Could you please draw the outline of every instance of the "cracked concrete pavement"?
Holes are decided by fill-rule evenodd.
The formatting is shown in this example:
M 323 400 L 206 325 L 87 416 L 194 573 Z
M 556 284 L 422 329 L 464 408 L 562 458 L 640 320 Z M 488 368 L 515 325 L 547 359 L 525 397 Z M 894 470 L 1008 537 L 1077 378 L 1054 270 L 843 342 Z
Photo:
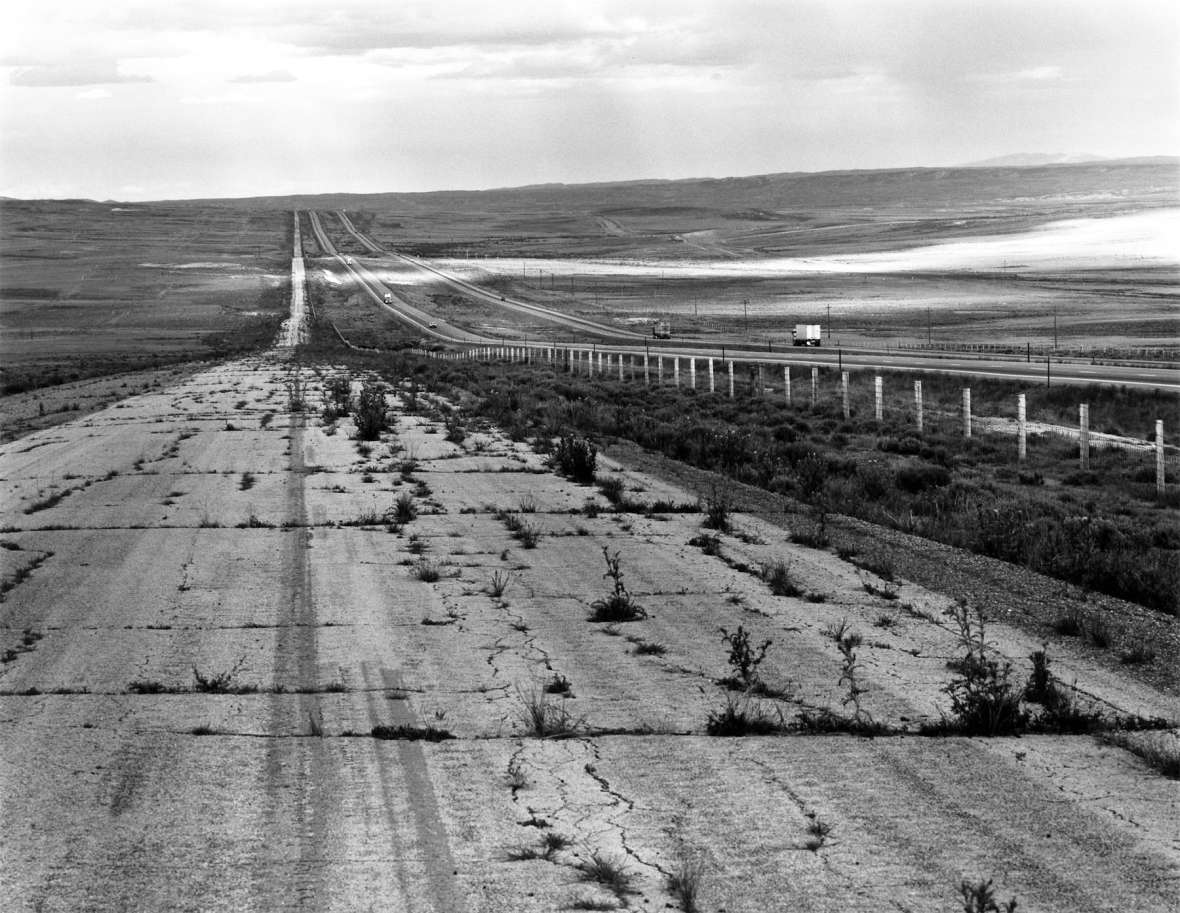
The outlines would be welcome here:
M 220 366 L 0 447 L 3 510 L 0 557 L 0 870 L 5 910 L 268 910 L 534 911 L 575 908 L 676 909 L 666 878 L 688 859 L 701 863 L 700 910 L 953 910 L 960 880 L 989 879 L 1029 911 L 1174 910 L 1180 901 L 1179 789 L 1124 750 L 1079 735 L 992 739 L 810 735 L 736 739 L 705 736 L 705 719 L 730 697 L 721 627 L 774 641 L 760 670 L 772 696 L 751 699 L 771 714 L 827 709 L 843 714 L 840 653 L 830 633 L 843 621 L 862 635 L 863 707 L 875 720 L 912 731 L 946 709 L 947 662 L 959 650 L 945 595 L 880 579 L 830 554 L 790 543 L 782 530 L 741 514 L 711 556 L 688 542 L 702 532 L 696 495 L 603 458 L 599 477 L 617 476 L 631 499 L 679 506 L 665 513 L 617 513 L 596 490 L 553 475 L 539 454 L 487 427 L 452 443 L 430 396 L 412 413 L 403 394 L 390 392 L 394 427 L 371 445 L 354 441 L 350 418 L 326 424 L 318 411 L 331 369 L 277 352 Z M 1054 667 L 1092 706 L 1125 714 L 1180 718 L 1178 699 L 1072 658 Z M 607 594 L 602 547 L 620 555 L 627 587 L 650 617 L 615 627 L 586 621 L 591 603 Z M 568 739 L 527 736 L 524 705 L 541 701 L 568 725 Z M 1040 646 L 1020 631 L 995 623 L 988 637 L 1014 661 Z M 444 729 L 454 737 L 440 742 L 372 739 L 374 726 Z M 774 596 L 757 572 L 783 560 L 803 595 Z M 595 855 L 631 876 L 613 889 L 583 871 Z M 535 549 L 511 537 L 505 513 L 539 532 Z M 391 523 L 401 495 L 413 498 L 415 519 Z M 568 693 L 545 691 L 561 678 Z

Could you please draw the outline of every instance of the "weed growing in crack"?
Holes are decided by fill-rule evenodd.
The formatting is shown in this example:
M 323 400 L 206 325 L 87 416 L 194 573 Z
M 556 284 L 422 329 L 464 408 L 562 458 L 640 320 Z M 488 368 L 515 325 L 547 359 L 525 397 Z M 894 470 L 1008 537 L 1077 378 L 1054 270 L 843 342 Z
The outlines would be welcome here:
M 782 560 L 762 565 L 760 577 L 767 584 L 773 595 L 784 597 L 800 597 L 804 591 L 795 581 L 792 577 L 789 564 Z
M 634 893 L 634 874 L 626 868 L 626 861 L 624 857 L 599 850 L 591 850 L 586 859 L 580 861 L 577 867 L 583 880 L 600 883 L 622 901 L 629 894 Z
M 1024 699 L 1029 702 L 1039 704 L 1048 707 L 1056 703 L 1059 698 L 1059 694 L 1053 681 L 1053 677 L 1049 670 L 1050 662 L 1047 650 L 1047 644 L 1043 643 L 1042 648 L 1030 654 L 1029 658 L 1032 663 L 1032 671 L 1024 690 Z
M 848 688 L 841 702 L 844 707 L 853 706 L 853 722 L 858 729 L 872 726 L 873 722 L 870 715 L 861 707 L 861 697 L 869 690 L 860 680 L 860 666 L 855 649 L 860 637 L 850 634 L 840 640 L 838 644 L 842 657 L 842 668 L 839 684 Z
M 437 582 L 440 578 L 440 572 L 438 566 L 434 562 L 427 559 L 421 559 L 413 565 L 413 574 L 419 581 L 430 583 Z
M 257 691 L 257 686 L 235 684 L 234 679 L 238 672 L 245 663 L 245 656 L 239 658 L 232 668 L 221 672 L 205 674 L 194 665 L 192 668 L 194 680 L 194 691 L 204 693 L 217 693 L 236 694 L 253 693 Z
M 1014 897 L 1001 907 L 996 900 L 991 879 L 974 883 L 964 880 L 960 884 L 959 890 L 962 903 L 963 913 L 1015 913 L 1017 906 L 1017 902 Z
M 603 555 L 607 565 L 607 570 L 603 577 L 612 580 L 612 594 L 591 604 L 592 612 L 588 619 L 593 622 L 610 622 L 615 623 L 633 621 L 648 617 L 648 613 L 635 602 L 623 583 L 623 573 L 620 566 L 619 552 L 611 556 L 607 547 L 603 546 Z
M 570 712 L 565 697 L 555 704 L 546 688 L 534 688 L 527 691 L 517 686 L 516 693 L 521 702 L 520 717 L 527 735 L 540 738 L 560 739 L 578 735 L 584 727 L 584 720 Z
M 524 549 L 535 549 L 541 536 L 541 532 L 539 528 L 533 524 L 526 522 L 522 522 L 519 527 L 513 535 L 513 538 L 517 540 Z
M 788 727 L 782 717 L 781 711 L 775 708 L 775 714 L 771 715 L 763 706 L 751 703 L 747 697 L 736 698 L 732 695 L 727 698 L 726 704 L 720 711 L 709 711 L 706 723 L 706 734 L 719 737 L 740 737 L 744 736 L 781 734 L 787 731 Z
M 831 833 L 832 826 L 813 814 L 810 818 L 807 828 L 808 838 L 804 846 L 812 852 L 816 852 L 826 844 Z
M 666 654 L 667 648 L 662 644 L 655 642 L 651 642 L 638 638 L 628 638 L 629 641 L 634 644 L 634 648 L 632 652 L 637 655 L 651 655 L 658 656 Z
M 245 491 L 253 487 L 256 483 L 256 476 L 251 472 L 247 471 L 242 474 L 239 484 L 239 490 Z
M 512 573 L 501 570 L 495 570 L 492 575 L 487 590 L 488 594 L 494 598 L 501 598 L 507 589 L 512 579 Z
M 723 640 L 729 649 L 728 662 L 734 673 L 721 680 L 721 684 L 733 690 L 751 690 L 758 682 L 758 669 L 774 641 L 767 639 L 756 648 L 751 645 L 749 633 L 740 624 L 736 631 L 731 633 L 725 628 L 719 628 Z
M 569 679 L 560 673 L 556 673 L 554 678 L 545 686 L 545 692 L 551 694 L 557 694 L 572 697 L 572 684 Z
M 950 697 L 953 719 L 942 721 L 941 728 L 969 735 L 993 736 L 1013 734 L 1022 730 L 1028 721 L 1028 713 L 1021 708 L 1020 693 L 1011 682 L 1011 663 L 988 658 L 983 612 L 977 608 L 974 612 L 961 600 L 947 612 L 957 624 L 961 643 L 965 651 L 963 657 L 954 663 L 959 675 L 941 689 Z
M 514 793 L 528 787 L 529 781 L 519 758 L 513 757 L 508 763 L 505 776 L 505 781 Z
M 395 522 L 402 524 L 408 523 L 416 519 L 418 513 L 414 501 L 413 496 L 406 492 L 402 492 L 396 499 L 394 504 L 393 515 Z
M 682 913 L 700 913 L 699 900 L 700 888 L 706 872 L 706 864 L 703 855 L 696 853 L 688 853 L 682 849 L 678 855 L 673 867 L 666 876 L 667 889 L 676 900 Z

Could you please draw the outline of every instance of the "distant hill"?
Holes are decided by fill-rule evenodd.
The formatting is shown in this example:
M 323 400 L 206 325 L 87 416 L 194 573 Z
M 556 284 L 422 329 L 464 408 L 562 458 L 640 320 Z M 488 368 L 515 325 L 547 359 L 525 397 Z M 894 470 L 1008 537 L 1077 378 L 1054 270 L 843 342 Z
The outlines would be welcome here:
M 740 177 L 667 180 L 655 179 L 579 184 L 548 184 L 488 190 L 458 190 L 409 193 L 336 193 L 209 200 L 173 201 L 178 204 L 217 205 L 259 209 L 444 210 L 511 211 L 517 208 L 592 211 L 626 208 L 696 207 L 725 211 L 759 210 L 780 212 L 802 209 L 926 210 L 944 208 L 949 212 L 995 205 L 1010 206 L 1016 202 L 1033 210 L 1070 202 L 1101 199 L 1134 201 L 1148 205 L 1180 205 L 1180 157 L 1112 160 L 1074 164 L 971 166 L 783 173 Z
M 338 193 L 163 201 L 171 205 L 219 206 L 246 209 L 317 209 L 509 212 L 520 210 L 608 212 L 613 209 L 648 210 L 653 217 L 666 210 L 692 208 L 722 212 L 759 212 L 779 215 L 796 211 L 836 210 L 874 212 L 946 211 L 1021 206 L 1031 213 L 1078 203 L 1121 202 L 1152 206 L 1180 205 L 1180 156 L 1045 164 L 1028 161 L 1022 156 L 1006 156 L 1007 164 L 979 162 L 969 166 L 780 173 L 728 178 L 650 179 L 580 184 L 547 184 L 486 190 L 456 190 L 404 193 Z

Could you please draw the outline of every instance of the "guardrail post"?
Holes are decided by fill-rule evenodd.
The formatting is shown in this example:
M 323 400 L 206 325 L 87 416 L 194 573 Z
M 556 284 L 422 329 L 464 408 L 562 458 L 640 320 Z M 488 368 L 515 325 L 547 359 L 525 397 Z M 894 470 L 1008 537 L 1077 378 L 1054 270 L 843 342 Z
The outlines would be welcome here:
M 598 374 L 601 375 L 604 373 L 604 353 L 600 351 L 598 353 L 598 364 L 597 366 Z
M 761 399 L 765 394 L 765 384 L 764 367 L 762 364 L 758 364 L 757 368 L 758 386 L 758 395 Z
M 734 364 L 733 360 L 728 360 L 728 386 L 729 398 L 734 399 Z
M 877 375 L 874 382 L 875 394 L 875 418 L 878 423 L 883 422 L 883 379 L 881 375 Z
M 673 368 L 674 384 L 678 389 L 680 386 L 680 360 L 679 356 L 675 356 L 673 360 Z
M 1018 462 L 1024 462 L 1027 457 L 1027 429 L 1026 398 L 1026 394 L 1018 394 L 1017 399 L 1018 448 Z
M 618 379 L 621 383 L 624 379 L 624 361 L 623 354 L 619 353 L 617 357 L 618 361 Z
M 663 386 L 663 378 L 664 374 L 663 367 L 663 354 L 657 356 L 657 382 L 659 386 Z
M 645 352 L 643 356 L 643 369 L 645 386 L 650 386 L 650 372 L 649 355 Z
M 968 439 L 972 437 L 971 418 L 971 389 L 965 386 L 962 390 L 963 437 Z
M 1084 403 L 1079 405 L 1079 448 L 1080 470 L 1088 470 L 1090 465 L 1089 454 L 1089 405 Z
M 919 434 L 923 433 L 924 425 L 924 408 L 922 380 L 914 380 L 914 397 L 915 407 L 916 429 Z
M 1163 420 L 1156 420 L 1155 427 L 1156 484 L 1157 495 L 1162 496 L 1165 491 L 1165 463 L 1164 440 L 1164 425 Z
M 695 357 L 689 357 L 689 364 L 690 387 L 695 391 L 697 385 L 696 380 L 697 380 L 696 373 L 696 361 Z
M 811 369 L 811 404 L 814 408 L 818 402 L 818 376 L 819 370 L 816 366 Z
M 849 372 L 841 372 L 841 388 L 842 410 L 843 416 L 845 420 L 850 419 L 849 390 Z
M 791 405 L 791 381 L 790 368 L 787 366 L 783 366 L 784 394 L 787 405 Z
M 707 366 L 709 386 L 709 391 L 711 394 L 715 393 L 715 384 L 714 361 L 711 357 L 707 359 Z

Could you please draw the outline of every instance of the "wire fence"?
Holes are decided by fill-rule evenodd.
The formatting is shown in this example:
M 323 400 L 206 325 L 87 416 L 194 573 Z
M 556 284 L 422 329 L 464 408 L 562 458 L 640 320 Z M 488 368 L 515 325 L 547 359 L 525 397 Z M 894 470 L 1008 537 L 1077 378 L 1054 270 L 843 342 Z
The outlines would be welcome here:
M 992 395 L 982 405 L 994 414 L 981 414 L 972 403 L 972 386 L 962 385 L 952 401 L 948 400 L 943 382 L 937 395 L 920 379 L 904 386 L 893 376 L 867 369 L 852 371 L 660 352 L 622 352 L 590 347 L 533 344 L 520 346 L 481 346 L 459 351 L 413 350 L 429 358 L 545 365 L 571 374 L 654 387 L 676 387 L 710 395 L 773 397 L 792 407 L 834 408 L 845 420 L 871 418 L 896 430 L 899 423 L 913 436 L 959 436 L 968 439 L 986 435 L 1009 441 L 1013 465 L 1030 471 L 1066 460 L 1076 460 L 1078 473 L 1121 472 L 1142 483 L 1154 483 L 1158 495 L 1180 474 L 1180 447 L 1165 443 L 1163 420 L 1158 418 L 1143 437 L 1097 432 L 1090 427 L 1089 403 L 1076 403 L 1077 423 L 1065 424 L 1057 417 L 1037 419 L 1027 413 L 1026 394 L 1016 394 L 1008 409 Z

